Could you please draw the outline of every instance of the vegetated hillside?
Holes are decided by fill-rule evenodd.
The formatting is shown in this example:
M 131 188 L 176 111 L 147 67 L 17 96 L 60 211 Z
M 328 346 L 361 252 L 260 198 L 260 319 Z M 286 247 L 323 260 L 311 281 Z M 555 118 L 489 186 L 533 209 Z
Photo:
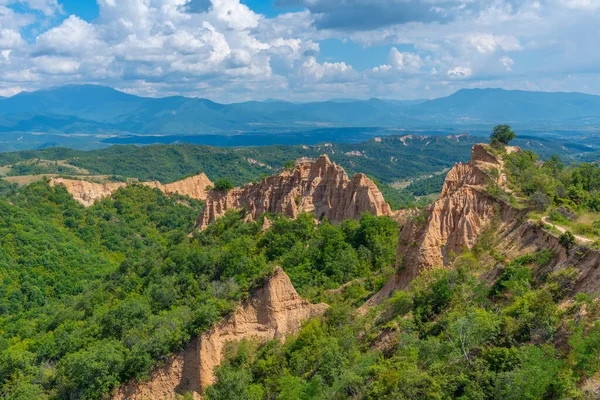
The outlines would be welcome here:
M 62 148 L 53 148 L 0 154 L 0 165 L 9 165 L 33 159 L 50 160 L 63 160 L 72 165 L 84 168 L 95 174 L 117 175 L 145 180 L 157 180 L 167 184 L 195 172 L 204 172 L 212 179 L 227 178 L 238 186 L 282 168 L 287 161 L 304 157 L 315 158 L 326 153 L 334 162 L 338 163 L 351 173 L 361 172 L 387 183 L 427 176 L 450 167 L 457 161 L 467 161 L 471 146 L 481 139 L 470 135 L 442 136 L 396 135 L 376 138 L 360 143 L 325 143 L 307 146 L 301 145 L 287 146 L 237 147 L 229 148 L 189 145 L 118 146 L 92 151 L 78 151 Z M 555 139 L 524 137 L 513 142 L 520 147 L 536 151 L 544 159 L 556 153 L 568 161 L 579 155 L 595 152 L 595 148 Z
M 148 181 L 172 182 L 188 175 L 203 172 L 214 181 L 220 178 L 227 178 L 237 187 L 280 171 L 287 162 L 306 157 L 315 159 L 324 154 L 343 167 L 351 175 L 361 171 L 375 180 L 386 198 L 394 208 L 411 204 L 416 201 L 409 192 L 395 190 L 388 185 L 399 180 L 411 179 L 441 171 L 452 166 L 455 160 L 467 160 L 470 147 L 477 139 L 466 135 L 445 137 L 404 135 L 376 138 L 359 144 L 343 143 L 328 143 L 311 146 L 277 146 L 225 148 L 189 145 L 156 145 L 143 147 L 129 146 L 116 146 L 106 149 L 86 152 L 55 148 L 11 153 L 0 153 L 0 165 L 12 165 L 7 175 L 25 175 L 33 173 L 68 173 L 64 168 L 69 165 L 85 169 L 92 175 L 114 175 Z M 61 165 L 43 162 L 45 170 L 41 170 L 41 162 L 29 161 L 29 160 L 62 160 Z
M 552 239 L 551 226 L 518 220 L 530 231 L 544 232 L 547 248 L 534 252 L 527 247 L 505 247 L 492 219 L 469 250 L 447 255 L 448 268 L 424 271 L 404 290 L 399 290 L 363 317 L 354 311 L 379 290 L 395 271 L 399 226 L 387 217 L 364 216 L 335 226 L 304 214 L 293 221 L 271 215 L 272 227 L 262 221 L 245 223 L 243 213 L 229 213 L 202 232 L 187 236 L 202 205 L 189 199 L 164 196 L 160 191 L 141 186 L 127 187 L 88 208 L 81 207 L 61 186 L 51 187 L 44 180 L 18 190 L 0 180 L 0 327 L 0 394 L 6 399 L 57 398 L 100 399 L 129 378 L 146 379 L 153 366 L 209 328 L 264 281 L 277 264 L 283 268 L 302 297 L 331 305 L 325 316 L 309 320 L 296 337 L 260 344 L 247 340 L 225 350 L 226 360 L 216 372 L 216 384 L 205 391 L 207 399 L 256 398 L 348 398 L 367 399 L 456 398 L 512 399 L 597 398 L 600 338 L 598 287 L 592 262 L 600 253 L 578 246 L 575 238 Z M 525 213 L 524 207 L 536 207 L 533 219 L 552 214 L 596 214 L 600 192 L 600 168 L 590 164 L 568 168 L 555 157 L 540 166 L 534 153 L 523 152 L 506 155 L 500 152 L 502 171 L 483 170 L 503 186 L 490 185 L 480 194 Z M 417 226 L 428 222 L 422 214 L 410 220 Z
M 597 398 L 600 391 L 598 350 L 600 346 L 600 275 L 597 271 L 600 251 L 580 246 L 588 240 L 563 233 L 549 225 L 527 220 L 527 206 L 536 211 L 529 218 L 540 218 L 538 213 L 581 214 L 598 213 L 597 201 L 600 197 L 600 168 L 589 163 L 568 169 L 555 157 L 540 166 L 534 153 L 511 150 L 511 154 L 477 145 L 471 164 L 456 166 L 449 174 L 440 201 L 404 226 L 398 248 L 397 289 L 378 299 L 379 304 L 360 318 L 354 311 L 353 294 L 361 292 L 361 282 L 347 286 L 325 316 L 307 323 L 300 333 L 283 344 L 278 340 L 261 347 L 250 341 L 230 345 L 227 359 L 217 371 L 217 383 L 205 391 L 208 399 L 239 398 L 318 398 L 401 399 L 471 398 L 492 399 Z M 429 239 L 441 241 L 437 247 L 423 242 L 403 243 L 403 238 L 420 229 L 429 230 Z M 440 265 L 416 264 L 411 261 L 433 259 L 437 253 L 445 258 Z M 447 213 L 458 219 L 455 224 L 445 225 Z M 458 204 L 466 196 L 472 196 L 472 203 Z M 449 231 L 448 243 L 441 235 Z M 414 251 L 416 258 L 403 258 Z M 469 240 L 461 242 L 464 232 Z M 457 252 L 443 252 L 451 247 Z M 598 248 L 599 240 L 590 247 Z
M 42 181 L 17 190 L 0 180 L 0 294 L 0 395 L 7 399 L 35 399 L 60 398 L 102 399 L 120 382 L 147 376 L 152 365 L 174 351 L 182 349 L 190 338 L 207 330 L 235 305 L 278 264 L 283 266 L 301 295 L 317 301 L 323 292 L 356 278 L 369 279 L 367 285 L 376 289 L 391 271 L 398 228 L 390 218 L 364 216 L 360 222 L 350 220 L 339 227 L 324 223 L 317 226 L 312 216 L 302 215 L 295 221 L 273 217 L 273 228 L 262 233 L 262 222 L 245 224 L 241 213 L 230 213 L 193 239 L 188 236 L 200 211 L 201 203 L 176 196 L 167 198 L 159 190 L 141 186 L 121 188 L 113 196 L 86 208 L 78 204 L 62 186 L 51 187 Z

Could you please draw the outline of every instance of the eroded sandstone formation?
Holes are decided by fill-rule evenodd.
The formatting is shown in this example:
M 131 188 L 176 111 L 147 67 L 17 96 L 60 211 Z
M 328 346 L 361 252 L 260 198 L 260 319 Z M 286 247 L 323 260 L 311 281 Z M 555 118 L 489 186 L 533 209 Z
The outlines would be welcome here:
M 505 189 L 506 179 L 502 160 L 493 155 L 482 145 L 474 145 L 472 151 L 471 161 L 466 164 L 458 163 L 449 172 L 446 178 L 439 199 L 425 211 L 420 222 L 418 218 L 411 219 L 404 225 L 398 245 L 397 258 L 399 265 L 405 265 L 411 279 L 422 269 L 446 266 L 450 253 L 458 253 L 464 248 L 471 249 L 484 229 L 496 215 L 502 221 L 508 220 L 500 214 L 509 213 L 514 209 L 491 195 L 486 189 L 490 184 Z M 416 269 L 410 266 L 419 266 Z
M 186 195 L 193 199 L 202 200 L 206 200 L 208 194 L 207 187 L 211 187 L 215 184 L 203 173 L 202 173 L 175 182 L 163 185 L 158 182 L 154 182 L 157 188 L 166 193 L 177 193 L 181 195 Z
M 127 183 L 119 182 L 98 183 L 81 180 L 58 178 L 52 178 L 50 182 L 51 186 L 62 184 L 73 196 L 77 201 L 86 207 L 93 205 L 96 200 L 111 196 L 115 192 L 120 188 L 127 186 Z M 175 182 L 164 185 L 157 181 L 145 182 L 141 182 L 140 184 L 159 189 L 165 194 L 176 193 L 200 200 L 206 200 L 207 196 L 206 186 L 212 186 L 213 184 L 204 173 Z
M 471 159 L 467 164 L 457 163 L 446 177 L 440 197 L 435 203 L 423 210 L 422 215 L 407 220 L 402 229 L 397 249 L 397 264 L 398 271 L 379 293 L 369 300 L 363 308 L 380 302 L 398 289 L 406 287 L 422 270 L 447 266 L 453 254 L 459 254 L 463 249 L 472 249 L 484 229 L 496 218 L 498 230 L 506 230 L 507 226 L 518 222 L 521 212 L 490 194 L 486 188 L 493 186 L 506 190 L 506 177 L 502 160 L 490 152 L 484 145 L 479 144 L 472 147 Z M 519 151 L 512 147 L 509 151 Z
M 191 342 L 186 350 L 175 355 L 162 367 L 155 371 L 149 381 L 141 383 L 133 382 L 117 390 L 112 399 L 119 400 L 173 399 L 177 396 L 190 391 L 195 398 L 201 398 L 202 389 L 214 382 L 213 369 L 221 363 L 225 344 L 253 338 L 262 342 L 274 339 L 285 339 L 286 335 L 292 334 L 298 331 L 303 321 L 322 314 L 327 308 L 327 304 L 312 304 L 298 295 L 289 278 L 279 266 L 270 279 L 238 308 L 236 312 L 206 333 Z
M 295 168 L 267 178 L 257 184 L 249 184 L 243 187 L 233 189 L 227 192 L 211 191 L 208 196 L 206 207 L 198 219 L 196 227 L 202 229 L 223 215 L 227 209 L 245 209 L 248 213 L 248 220 L 255 220 L 263 213 L 281 214 L 294 218 L 302 212 L 314 213 L 319 219 L 326 217 L 332 222 L 340 222 L 346 219 L 355 219 L 365 212 L 369 212 L 375 215 L 392 215 L 392 211 L 375 184 L 365 174 L 355 174 L 351 180 L 342 167 L 330 161 L 327 156 L 322 156 L 316 161 L 301 160 Z
M 120 188 L 125 187 L 127 184 L 123 182 L 118 182 L 98 183 L 81 180 L 58 178 L 52 178 L 50 181 L 50 186 L 63 185 L 74 198 L 77 201 L 86 207 L 93 205 L 96 200 L 111 196 L 115 192 Z

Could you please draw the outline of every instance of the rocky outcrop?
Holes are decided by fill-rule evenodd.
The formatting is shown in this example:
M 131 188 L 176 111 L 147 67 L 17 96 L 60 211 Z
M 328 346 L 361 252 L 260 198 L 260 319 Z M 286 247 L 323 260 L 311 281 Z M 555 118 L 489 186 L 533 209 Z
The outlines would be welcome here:
M 215 184 L 203 173 L 202 173 L 175 182 L 163 185 L 158 182 L 147 183 L 148 185 L 155 184 L 158 189 L 167 194 L 177 193 L 181 195 L 188 196 L 193 199 L 202 200 L 206 200 L 208 195 L 207 187 L 211 187 Z
M 406 287 L 422 270 L 447 266 L 452 255 L 473 247 L 483 231 L 496 218 L 499 232 L 508 230 L 509 226 L 518 223 L 521 212 L 491 195 L 486 189 L 490 186 L 506 189 L 507 180 L 502 159 L 493 154 L 483 145 L 473 145 L 470 163 L 465 164 L 461 163 L 456 164 L 446 177 L 440 197 L 435 203 L 424 210 L 419 216 L 407 220 L 402 229 L 397 249 L 397 272 L 381 291 L 368 301 L 365 307 L 381 302 L 397 289 Z
M 52 178 L 50 181 L 50 186 L 63 185 L 74 198 L 77 201 L 86 207 L 93 205 L 96 200 L 111 196 L 115 192 L 120 188 L 125 187 L 127 183 L 118 182 L 98 183 L 81 180 L 58 178 Z
M 354 219 L 367 212 L 377 215 L 392 215 L 392 211 L 375 184 L 365 174 L 356 174 L 350 179 L 342 167 L 330 161 L 327 156 L 322 156 L 316 161 L 301 160 L 295 168 L 267 178 L 257 184 L 249 184 L 243 187 L 233 189 L 227 192 L 211 191 L 208 196 L 206 207 L 196 223 L 197 228 L 202 229 L 223 215 L 229 209 L 245 209 L 248 213 L 248 220 L 255 220 L 262 214 L 267 213 L 282 214 L 292 218 L 303 212 L 313 213 L 320 219 L 326 217 L 332 222 L 340 222 L 346 219 Z
M 446 266 L 450 254 L 472 248 L 482 232 L 496 216 L 501 221 L 510 221 L 511 214 L 518 213 L 511 206 L 489 194 L 486 188 L 491 185 L 504 189 L 507 183 L 502 160 L 493 155 L 482 145 L 474 145 L 472 151 L 471 161 L 466 164 L 459 163 L 448 173 L 438 200 L 424 212 L 420 222 L 418 218 L 411 219 L 404 227 L 398 244 L 397 255 L 398 264 L 405 267 L 407 278 L 411 279 L 422 269 Z
M 240 341 L 244 339 L 255 339 L 263 342 L 274 339 L 285 339 L 286 335 L 292 334 L 298 331 L 303 321 L 322 314 L 327 308 L 326 304 L 312 304 L 298 295 L 289 278 L 279 266 L 269 280 L 246 301 L 229 317 L 200 337 L 193 340 L 184 352 L 179 353 L 169 360 L 166 365 L 155 371 L 149 381 L 141 383 L 134 382 L 119 389 L 112 398 L 116 400 L 174 399 L 178 395 L 191 392 L 195 398 L 201 398 L 202 389 L 214 382 L 213 369 L 222 362 L 223 350 L 227 343 Z
M 127 186 L 127 183 L 120 182 L 98 183 L 81 180 L 58 178 L 52 178 L 50 182 L 50 186 L 63 185 L 67 190 L 80 203 L 86 207 L 93 205 L 96 200 L 111 196 L 115 192 L 120 188 Z M 163 185 L 159 182 L 154 181 L 148 182 L 142 182 L 139 184 L 159 189 L 165 194 L 178 193 L 182 195 L 186 195 L 193 199 L 206 200 L 207 196 L 206 186 L 212 186 L 213 184 L 204 173 L 172 183 Z

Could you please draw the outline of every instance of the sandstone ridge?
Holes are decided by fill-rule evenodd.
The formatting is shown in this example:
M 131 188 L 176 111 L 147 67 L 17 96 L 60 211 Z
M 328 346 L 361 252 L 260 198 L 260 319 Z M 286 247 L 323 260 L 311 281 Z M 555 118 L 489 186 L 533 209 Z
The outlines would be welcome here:
M 221 363 L 224 348 L 227 343 L 252 338 L 263 342 L 274 339 L 285 339 L 286 335 L 293 334 L 299 330 L 303 321 L 322 314 L 327 308 L 327 304 L 312 304 L 298 295 L 289 278 L 281 268 L 277 267 L 272 277 L 231 315 L 202 336 L 193 340 L 186 350 L 175 355 L 162 367 L 154 371 L 149 381 L 140 383 L 134 382 L 118 389 L 112 398 L 116 400 L 151 400 L 174 399 L 179 395 L 189 392 L 197 399 L 202 398 L 202 390 L 214 382 L 213 369 Z
M 98 183 L 82 180 L 59 178 L 53 178 L 49 181 L 51 186 L 59 185 L 63 185 L 72 196 L 80 203 L 86 207 L 93 205 L 96 200 L 111 196 L 115 192 L 119 189 L 128 185 L 127 183 L 121 182 Z M 161 190 L 164 194 L 178 193 L 182 195 L 186 195 L 193 199 L 206 200 L 207 196 L 206 186 L 212 186 L 213 184 L 203 172 L 201 174 L 186 178 L 176 182 L 164 185 L 157 181 L 145 182 L 141 182 L 140 184 Z
M 458 163 L 450 170 L 445 180 L 439 199 L 430 206 L 424 209 L 419 217 L 408 220 L 402 228 L 397 248 L 397 272 L 381 291 L 368 301 L 360 310 L 364 310 L 371 305 L 378 304 L 398 289 L 404 288 L 424 269 L 447 267 L 452 255 L 473 247 L 483 231 L 496 219 L 499 231 L 505 230 L 517 223 L 523 213 L 493 196 L 487 190 L 491 185 L 506 191 L 507 178 L 505 173 L 503 160 L 492 153 L 486 145 L 478 144 L 472 147 L 471 160 L 466 164 Z M 506 150 L 512 152 L 520 150 L 511 147 Z
M 255 220 L 262 214 L 267 213 L 282 214 L 292 218 L 303 212 L 314 213 L 319 219 L 326 217 L 332 222 L 340 222 L 346 219 L 355 219 L 365 212 L 369 212 L 375 215 L 392 215 L 391 209 L 372 180 L 363 174 L 356 174 L 350 179 L 342 167 L 330 161 L 327 156 L 321 156 L 317 161 L 299 161 L 295 168 L 267 178 L 256 184 L 248 184 L 243 187 L 233 189 L 225 193 L 213 190 L 208 195 L 206 207 L 197 220 L 196 227 L 201 230 L 220 217 L 229 209 L 244 209 L 248 212 L 247 216 L 248 220 Z

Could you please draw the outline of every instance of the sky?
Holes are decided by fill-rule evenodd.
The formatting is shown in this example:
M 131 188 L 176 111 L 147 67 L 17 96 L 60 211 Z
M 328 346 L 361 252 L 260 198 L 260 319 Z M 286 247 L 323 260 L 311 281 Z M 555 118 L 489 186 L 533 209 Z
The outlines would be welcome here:
M 600 95 L 600 0 L 191 0 L 0 0 L 0 96 L 68 84 L 100 84 L 134 94 L 153 97 L 175 95 L 203 97 L 224 103 L 275 98 L 293 101 L 310 101 L 337 98 L 365 98 L 416 99 L 446 96 L 462 88 L 499 87 L 509 89 L 548 91 L 574 91 Z

